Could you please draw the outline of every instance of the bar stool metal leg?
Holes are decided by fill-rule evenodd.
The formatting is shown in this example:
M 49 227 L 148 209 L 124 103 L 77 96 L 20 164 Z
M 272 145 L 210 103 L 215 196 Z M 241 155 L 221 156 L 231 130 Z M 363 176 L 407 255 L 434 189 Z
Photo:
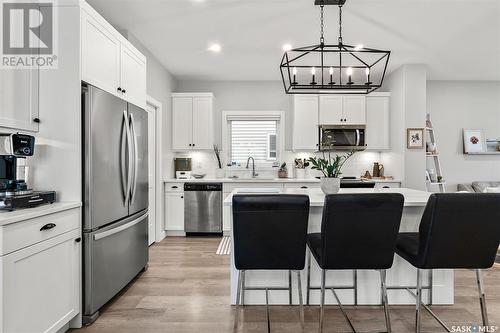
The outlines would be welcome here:
M 306 304 L 309 305 L 310 305 L 310 280 L 311 262 L 311 251 L 309 250 L 307 250 L 308 254 L 307 259 L 307 279 L 306 284 L 307 282 L 306 299 Z
M 324 311 L 325 290 L 325 280 L 326 270 L 322 270 L 321 281 L 321 286 L 320 305 L 319 324 L 319 331 L 317 332 L 322 333 L 323 331 Z
M 291 270 L 288 271 L 288 275 L 289 297 L 289 305 L 292 305 L 292 274 Z
M 357 306 L 358 304 L 358 299 L 357 282 L 357 270 L 354 270 L 353 273 L 353 277 L 354 295 L 354 305 Z
M 266 305 L 266 309 L 267 327 L 267 332 L 270 333 L 271 331 L 270 322 L 270 318 L 269 301 L 268 297 L 269 293 L 268 288 L 265 288 L 265 293 Z
M 422 295 L 421 274 L 421 269 L 417 269 L 417 278 L 416 299 L 416 333 L 420 333 L 421 329 L 421 325 L 420 327 L 421 322 L 420 318 L 421 314 L 421 305 Z
M 305 327 L 304 318 L 304 309 L 303 302 L 302 289 L 301 276 L 301 272 L 299 271 L 297 271 L 297 279 L 298 289 L 299 305 L 300 317 L 301 325 L 301 329 L 303 333 L 304 331 L 304 325 Z
M 488 328 L 489 324 L 486 305 L 484 288 L 482 274 L 480 269 L 476 269 L 476 278 L 478 286 L 479 296 L 480 305 L 481 309 L 481 313 L 484 326 Z
M 432 305 L 433 303 L 433 271 L 431 268 L 428 273 L 428 284 L 429 288 L 428 295 L 428 305 Z
M 245 280 L 245 270 L 243 270 L 241 271 L 242 275 L 242 281 L 241 286 L 242 284 L 241 291 L 241 305 L 244 305 L 245 303 L 245 285 L 246 287 Z
M 237 291 L 235 309 L 235 315 L 234 328 L 234 332 L 236 332 L 238 328 L 239 318 L 239 307 L 241 292 L 242 272 L 243 271 L 239 271 L 238 274 Z
M 381 270 L 380 273 L 381 282 L 382 290 L 382 300 L 384 308 L 384 311 L 386 323 L 387 332 L 390 333 L 392 332 L 389 313 L 387 293 L 386 282 L 386 270 Z

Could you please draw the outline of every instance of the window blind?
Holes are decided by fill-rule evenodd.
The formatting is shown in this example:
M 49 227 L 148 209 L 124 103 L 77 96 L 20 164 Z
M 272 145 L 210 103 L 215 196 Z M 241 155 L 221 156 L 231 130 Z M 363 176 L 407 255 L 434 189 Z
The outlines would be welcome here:
M 243 163 L 251 156 L 255 159 L 256 162 L 267 162 L 276 160 L 277 143 L 276 140 L 277 122 L 273 120 L 231 120 L 231 160 L 236 162 Z

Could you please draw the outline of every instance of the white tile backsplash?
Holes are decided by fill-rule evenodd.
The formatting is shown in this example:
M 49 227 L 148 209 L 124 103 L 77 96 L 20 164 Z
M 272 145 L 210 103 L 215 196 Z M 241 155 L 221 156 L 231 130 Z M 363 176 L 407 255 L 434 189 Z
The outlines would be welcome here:
M 364 174 L 367 170 L 372 173 L 374 162 L 386 161 L 392 157 L 389 153 L 381 152 L 365 152 L 358 152 L 351 157 L 346 163 L 343 168 L 342 176 L 352 176 L 359 177 Z M 174 153 L 172 157 L 192 157 L 192 163 L 193 171 L 197 173 L 205 173 L 207 178 L 215 178 L 215 171 L 217 167 L 216 159 L 213 152 L 198 152 Z M 284 157 L 283 161 L 287 162 L 289 177 L 295 177 L 294 166 L 294 158 L 307 158 L 311 156 L 321 156 L 321 153 L 297 152 L 285 151 Z M 228 177 L 235 175 L 241 178 L 251 176 L 251 169 L 246 169 L 242 165 L 241 167 L 237 167 L 225 168 L 225 176 Z M 257 173 L 264 178 L 272 178 L 277 177 L 278 168 L 256 168 Z M 320 176 L 321 172 L 314 170 L 306 169 L 306 178 Z M 385 173 L 386 177 L 398 172 L 394 170 L 386 169 Z M 170 173 L 170 177 L 175 177 L 173 168 Z M 332 157 L 336 154 L 332 152 Z

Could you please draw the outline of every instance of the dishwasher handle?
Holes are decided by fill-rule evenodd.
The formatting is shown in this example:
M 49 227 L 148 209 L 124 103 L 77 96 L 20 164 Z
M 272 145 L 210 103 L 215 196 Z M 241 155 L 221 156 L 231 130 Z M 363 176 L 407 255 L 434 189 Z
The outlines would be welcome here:
M 185 183 L 184 186 L 184 191 L 222 191 L 222 183 Z

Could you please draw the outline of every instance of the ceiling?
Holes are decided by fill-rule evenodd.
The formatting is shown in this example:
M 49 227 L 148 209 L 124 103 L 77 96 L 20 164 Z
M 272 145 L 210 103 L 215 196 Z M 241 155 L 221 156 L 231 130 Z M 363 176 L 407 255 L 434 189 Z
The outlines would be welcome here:
M 279 65 L 283 53 L 282 45 L 288 43 L 296 47 L 317 44 L 319 39 L 319 11 L 312 0 L 87 0 L 93 7 L 118 28 L 126 30 L 136 36 L 177 79 L 224 80 L 280 80 Z M 343 37 L 346 44 L 392 50 L 389 72 L 406 63 L 419 63 L 428 65 L 428 78 L 432 80 L 500 80 L 500 0 L 348 0 L 343 11 Z M 338 9 L 329 5 L 326 9 L 326 42 L 336 43 L 338 30 Z M 222 52 L 215 54 L 207 50 L 210 44 L 215 42 L 222 44 Z

